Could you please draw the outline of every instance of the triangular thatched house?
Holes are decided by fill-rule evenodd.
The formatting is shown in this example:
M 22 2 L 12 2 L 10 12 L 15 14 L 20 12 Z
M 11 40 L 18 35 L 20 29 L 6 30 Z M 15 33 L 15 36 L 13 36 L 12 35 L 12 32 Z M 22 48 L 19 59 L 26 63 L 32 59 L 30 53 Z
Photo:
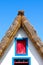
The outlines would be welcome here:
M 1 65 L 3 65 L 4 62 L 6 65 L 9 65 L 7 63 L 5 63 L 5 61 L 3 61 L 5 57 L 6 58 L 6 61 L 9 61 L 10 64 L 12 61 L 10 62 L 10 60 L 8 59 L 8 57 L 10 58 L 11 57 L 12 58 L 13 57 L 13 51 L 12 50 L 9 50 L 9 52 L 8 52 L 8 48 L 11 47 L 10 49 L 14 47 L 12 47 L 13 45 L 12 44 L 15 43 L 13 41 L 15 37 L 27 37 L 28 38 L 28 44 L 31 45 L 31 49 L 30 46 L 29 46 L 31 53 L 33 53 L 34 56 L 40 64 L 40 65 L 42 64 L 42 59 L 43 59 L 43 43 L 41 41 L 36 32 L 36 31 L 30 23 L 30 22 L 28 21 L 24 15 L 24 11 L 20 11 L 18 12 L 18 16 L 15 19 L 11 26 L 10 26 L 9 30 L 6 33 L 2 40 L 1 40 L 1 43 L 0 43 L 0 59 L 2 60 L 0 62 L 1 62 Z M 7 51 L 8 53 L 11 52 L 12 55 L 10 55 L 10 57 L 7 55 Z M 39 60 L 38 60 L 39 57 Z M 20 30 L 18 31 L 18 30 Z M 26 34 L 28 34 L 26 35 Z M 22 35 L 20 36 L 20 35 Z M 35 48 L 37 48 L 35 49 Z M 30 55 L 30 56 L 32 56 Z M 13 65 L 11 64 L 11 65 Z M 18 33 L 17 33 L 18 32 Z M 17 35 L 16 34 L 17 34 Z M 34 48 L 33 48 L 34 47 Z M 13 49 L 14 50 L 14 49 Z M 6 54 L 5 53 L 6 53 Z M 6 56 L 5 56 L 6 55 Z M 3 61 L 3 62 L 2 62 Z M 35 64 L 34 64 L 35 65 Z M 38 65 L 38 64 L 37 65 Z

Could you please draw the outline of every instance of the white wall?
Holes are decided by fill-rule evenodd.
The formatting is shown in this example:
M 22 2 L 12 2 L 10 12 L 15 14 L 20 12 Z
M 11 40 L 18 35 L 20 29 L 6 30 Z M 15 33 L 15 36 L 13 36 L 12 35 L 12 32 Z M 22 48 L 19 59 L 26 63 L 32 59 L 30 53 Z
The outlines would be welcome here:
M 29 48 L 28 53 L 28 57 L 31 57 L 31 65 L 42 65 L 43 64 L 42 60 L 43 62 L 43 60 L 40 56 L 35 48 L 29 38 L 28 39 L 28 46 L 29 46 L 28 50 Z M 6 52 L 5 50 L 5 53 L 3 57 L 2 57 L 0 61 L 0 65 L 12 65 L 12 57 L 15 57 L 14 51 L 15 53 L 14 48 L 15 44 L 14 39 L 11 44 L 7 50 Z M 15 37 L 27 37 L 26 33 L 21 29 L 20 29 L 16 35 Z

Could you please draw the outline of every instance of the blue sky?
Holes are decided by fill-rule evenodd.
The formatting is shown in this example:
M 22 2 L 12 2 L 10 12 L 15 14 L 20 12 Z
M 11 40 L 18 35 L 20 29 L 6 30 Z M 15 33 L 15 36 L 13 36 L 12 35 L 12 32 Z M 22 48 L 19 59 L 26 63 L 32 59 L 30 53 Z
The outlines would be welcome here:
M 2 39 L 6 32 L 9 28 L 13 21 L 16 16 L 17 16 L 18 10 L 24 10 L 25 12 L 25 16 L 26 16 L 29 21 L 30 19 L 30 22 L 34 27 L 36 30 L 38 35 L 41 39 L 43 42 L 43 0 L 0 0 L 0 41 Z

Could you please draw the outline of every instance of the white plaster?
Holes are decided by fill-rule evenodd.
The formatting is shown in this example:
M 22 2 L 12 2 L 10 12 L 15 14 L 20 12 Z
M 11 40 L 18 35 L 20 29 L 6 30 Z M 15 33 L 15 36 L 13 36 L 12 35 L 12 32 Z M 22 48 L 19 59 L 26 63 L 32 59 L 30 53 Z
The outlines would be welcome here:
M 36 49 L 33 45 L 29 38 L 28 39 L 28 47 L 29 45 L 28 52 L 28 57 L 31 57 L 31 65 L 42 65 L 43 64 L 43 60 L 40 56 Z M 14 48 L 15 44 L 14 39 L 11 44 L 7 50 L 6 50 L 4 55 L 0 60 L 0 65 L 12 65 L 12 57 L 15 57 L 15 52 Z M 27 37 L 26 33 L 21 29 L 17 32 L 17 33 L 15 37 L 21 38 L 22 37 Z M 17 57 L 17 56 L 16 55 L 16 57 Z M 24 57 L 25 57 L 25 56 L 24 55 Z

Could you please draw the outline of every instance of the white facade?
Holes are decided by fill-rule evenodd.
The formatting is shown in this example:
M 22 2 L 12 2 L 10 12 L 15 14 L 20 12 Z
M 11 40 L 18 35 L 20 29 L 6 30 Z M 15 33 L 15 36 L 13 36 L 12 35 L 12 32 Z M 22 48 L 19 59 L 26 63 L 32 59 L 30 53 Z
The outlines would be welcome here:
M 33 45 L 29 38 L 28 39 L 28 57 L 31 57 L 31 65 L 42 65 L 43 64 L 43 60 L 40 56 L 36 49 Z M 15 49 L 14 51 L 15 47 L 15 41 L 13 40 L 11 44 L 7 50 L 6 52 L 5 50 L 5 53 L 3 57 L 2 57 L 0 61 L 0 65 L 12 65 L 12 57 L 15 57 Z M 20 29 L 17 33 L 15 37 L 21 38 L 22 37 L 28 37 L 27 34 L 22 30 L 24 29 Z

